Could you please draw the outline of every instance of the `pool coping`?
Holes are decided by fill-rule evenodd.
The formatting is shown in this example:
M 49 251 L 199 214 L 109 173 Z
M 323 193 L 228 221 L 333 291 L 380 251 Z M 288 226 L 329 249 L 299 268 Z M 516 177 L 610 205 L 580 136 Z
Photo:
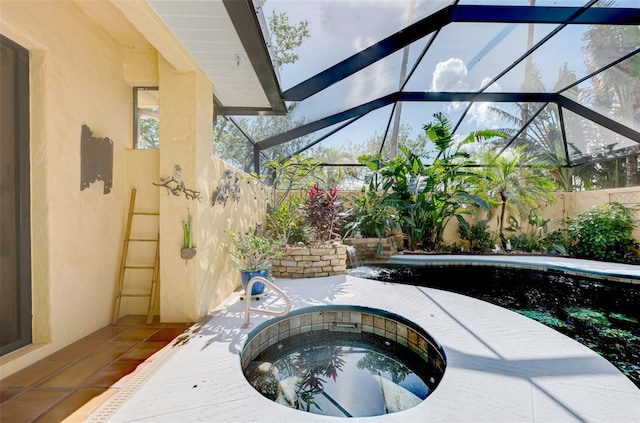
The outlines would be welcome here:
M 399 254 L 390 257 L 386 262 L 393 264 L 430 265 L 434 266 L 445 265 L 474 266 L 487 266 L 506 267 L 515 269 L 546 270 L 560 271 L 565 274 L 625 283 L 640 284 L 640 266 L 581 259 L 568 258 L 555 256 L 510 254 L 488 255 L 471 255 L 455 254 L 449 255 L 437 254 Z
M 640 390 L 607 360 L 567 336 L 524 316 L 479 300 L 436 289 L 381 282 L 346 275 L 304 279 L 278 279 L 275 284 L 291 298 L 293 310 L 325 304 L 354 304 L 381 309 L 400 315 L 423 327 L 444 349 L 448 359 L 444 377 L 438 387 L 422 404 L 404 411 L 387 415 L 349 419 L 354 421 L 382 422 L 432 421 L 437 422 L 501 422 L 594 421 L 621 422 L 640 421 Z M 244 378 L 240 362 L 240 352 L 249 333 L 257 326 L 271 318 L 252 314 L 250 328 L 242 328 L 244 303 L 235 292 L 214 312 L 200 322 L 200 329 L 188 342 L 174 348 L 167 361 L 128 398 L 120 398 L 117 409 L 110 408 L 109 415 L 95 413 L 111 422 L 173 422 L 178 421 L 255 422 L 344 422 L 344 418 L 313 415 L 287 408 L 269 401 L 252 388 Z M 283 307 L 284 301 L 272 293 L 252 304 L 273 310 Z M 484 265 L 489 258 L 474 261 Z M 522 265 L 533 265 L 527 259 Z

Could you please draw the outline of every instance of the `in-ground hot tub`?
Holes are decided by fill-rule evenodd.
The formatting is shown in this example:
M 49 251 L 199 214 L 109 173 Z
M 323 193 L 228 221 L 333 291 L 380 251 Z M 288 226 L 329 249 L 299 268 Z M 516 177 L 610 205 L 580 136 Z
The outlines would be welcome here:
M 304 308 L 261 324 L 250 333 L 241 352 L 241 362 L 244 374 L 251 385 L 264 396 L 284 406 L 312 413 L 332 416 L 357 417 L 381 415 L 401 411 L 415 406 L 425 400 L 443 378 L 447 359 L 442 348 L 424 329 L 400 316 L 383 310 L 357 306 L 328 305 Z

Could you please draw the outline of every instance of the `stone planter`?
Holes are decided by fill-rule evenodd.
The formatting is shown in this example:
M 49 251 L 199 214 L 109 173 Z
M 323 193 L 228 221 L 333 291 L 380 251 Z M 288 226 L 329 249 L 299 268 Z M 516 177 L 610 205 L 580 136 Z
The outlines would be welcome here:
M 319 277 L 346 274 L 347 264 L 347 248 L 342 243 L 323 246 L 287 247 L 284 256 L 280 258 L 271 260 L 272 263 L 271 272 L 274 277 L 289 278 L 298 278 Z

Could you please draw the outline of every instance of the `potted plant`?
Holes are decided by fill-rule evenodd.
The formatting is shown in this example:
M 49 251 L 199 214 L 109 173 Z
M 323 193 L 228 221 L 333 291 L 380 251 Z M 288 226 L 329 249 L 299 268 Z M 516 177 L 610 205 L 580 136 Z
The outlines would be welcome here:
M 242 286 L 246 293 L 247 284 L 255 276 L 269 277 L 269 271 L 272 259 L 281 257 L 283 253 L 283 245 L 281 241 L 267 237 L 261 234 L 252 227 L 249 227 L 244 233 L 236 232 L 232 230 L 226 231 L 232 241 L 233 247 L 229 250 L 234 266 L 241 272 Z M 265 285 L 260 282 L 255 282 L 250 293 L 253 296 L 261 294 L 265 289 Z
M 187 221 L 182 221 L 183 233 L 183 246 L 181 250 L 181 258 L 187 260 L 193 258 L 197 252 L 196 247 L 193 246 L 193 237 L 192 218 L 189 212 L 188 216 Z

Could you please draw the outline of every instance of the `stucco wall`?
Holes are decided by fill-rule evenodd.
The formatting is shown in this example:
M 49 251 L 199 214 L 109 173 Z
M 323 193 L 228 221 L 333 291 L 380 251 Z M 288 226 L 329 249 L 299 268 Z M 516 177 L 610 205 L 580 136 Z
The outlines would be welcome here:
M 126 219 L 132 186 L 138 189 L 136 210 L 160 210 L 160 227 L 144 224 L 135 228 L 161 233 L 161 266 L 160 295 L 155 309 L 164 321 L 197 320 L 240 286 L 240 276 L 226 257 L 227 229 L 243 230 L 249 225 L 263 220 L 266 209 L 266 191 L 252 184 L 243 185 L 239 203 L 211 206 L 211 194 L 229 166 L 212 155 L 212 83 L 187 59 L 178 73 L 174 63 L 184 54 L 166 51 L 173 59 L 169 65 L 162 54 L 151 47 L 132 46 L 108 33 L 71 1 L 4 1 L 0 2 L 0 32 L 30 51 L 31 186 L 32 226 L 33 344 L 0 357 L 0 373 L 4 378 L 88 334 L 110 324 Z M 132 151 L 132 88 L 136 85 L 159 85 L 161 96 L 161 147 L 159 151 Z M 81 125 L 88 125 L 95 137 L 109 137 L 113 142 L 113 183 L 110 193 L 104 194 L 102 181 L 81 190 Z M 167 196 L 165 190 L 151 184 L 172 173 L 174 164 L 182 165 L 185 185 L 202 192 L 202 200 L 196 201 Z M 195 243 L 199 250 L 197 257 L 186 264 L 179 256 L 182 239 L 181 221 L 187 217 L 187 207 L 194 215 Z M 120 314 L 146 314 L 146 300 L 125 299 Z M 149 12 L 150 7 L 143 2 L 118 3 L 126 13 Z M 155 25 L 153 39 L 175 48 L 176 44 L 162 42 L 163 28 Z M 141 276 L 133 284 L 134 289 L 146 290 L 147 277 Z M 106 7 L 107 3 L 96 3 L 93 11 Z M 138 20 L 148 23 L 147 15 L 143 13 Z M 110 14 L 123 20 L 123 13 Z
M 545 219 L 549 219 L 548 225 L 548 230 L 558 229 L 561 219 L 568 216 L 574 216 L 578 213 L 587 209 L 592 206 L 604 204 L 622 199 L 626 201 L 634 201 L 637 203 L 626 203 L 627 206 L 638 205 L 640 202 L 640 187 L 631 187 L 627 188 L 623 188 L 578 192 L 561 192 L 556 194 L 556 200 L 554 203 L 546 204 L 540 209 L 540 215 Z M 444 237 L 448 242 L 459 240 L 457 221 L 452 220 L 446 229 Z M 490 229 L 497 232 L 497 219 L 495 216 L 489 224 Z M 635 239 L 640 240 L 640 227 L 636 227 L 633 233 Z M 526 222 L 520 222 L 522 226 L 527 227 Z M 637 225 L 640 226 L 640 221 L 636 221 Z M 640 212 L 635 214 L 640 217 Z
M 2 357 L 2 376 L 23 364 L 39 359 L 91 332 L 109 324 L 123 223 L 122 215 L 118 212 L 125 201 L 124 166 L 124 150 L 131 145 L 131 87 L 123 77 L 123 53 L 120 45 L 98 27 L 71 2 L 22 2 L 2 1 L 0 5 L 0 27 L 2 34 L 30 50 L 31 130 L 32 275 L 33 283 L 33 345 Z M 110 193 L 104 194 L 102 181 L 81 190 L 81 125 L 89 126 L 95 137 L 109 137 L 113 142 L 113 186 Z

